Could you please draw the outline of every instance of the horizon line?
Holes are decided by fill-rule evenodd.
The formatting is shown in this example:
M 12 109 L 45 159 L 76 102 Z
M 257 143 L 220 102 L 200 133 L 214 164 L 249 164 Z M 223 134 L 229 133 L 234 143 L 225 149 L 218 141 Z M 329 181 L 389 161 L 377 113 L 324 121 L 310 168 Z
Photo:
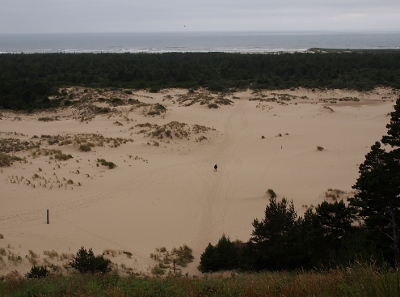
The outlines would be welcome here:
M 329 29 L 325 29 L 321 30 L 229 30 L 213 31 L 191 30 L 157 31 L 103 31 L 67 32 L 68 31 L 62 32 L 0 32 L 0 35 L 39 35 L 62 34 L 180 34 L 184 33 L 193 34 L 223 34 L 242 33 L 275 34 L 285 34 L 296 33 L 300 34 L 311 33 L 400 33 L 400 29 L 351 29 L 347 30 Z

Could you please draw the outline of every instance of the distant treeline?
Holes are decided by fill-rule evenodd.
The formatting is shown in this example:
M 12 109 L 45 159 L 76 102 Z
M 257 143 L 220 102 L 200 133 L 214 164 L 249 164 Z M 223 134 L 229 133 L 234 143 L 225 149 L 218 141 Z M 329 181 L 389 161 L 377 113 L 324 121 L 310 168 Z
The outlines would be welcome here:
M 344 88 L 360 90 L 369 90 L 377 86 L 400 88 L 400 51 L 393 51 L 368 52 L 308 53 L 255 54 L 217 53 L 115 54 L 64 54 L 60 53 L 46 54 L 0 54 L 0 108 L 19 110 L 27 110 L 57 106 L 61 101 L 61 96 L 57 91 L 59 87 L 76 85 L 91 87 L 110 87 L 140 89 L 149 89 L 155 92 L 162 88 L 180 87 L 187 88 L 205 87 L 212 91 L 224 91 L 243 88 L 266 89 L 280 89 L 300 87 L 313 88 Z M 59 100 L 48 100 L 50 95 L 59 95 Z

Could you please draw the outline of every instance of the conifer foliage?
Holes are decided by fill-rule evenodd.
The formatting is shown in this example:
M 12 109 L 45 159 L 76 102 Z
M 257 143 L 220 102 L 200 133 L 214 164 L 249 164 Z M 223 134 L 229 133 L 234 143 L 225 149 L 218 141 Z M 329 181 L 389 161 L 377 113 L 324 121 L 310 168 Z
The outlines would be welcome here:
M 396 105 L 394 106 L 395 112 L 394 110 L 391 114 L 391 118 L 390 123 L 385 127 L 389 129 L 388 130 L 387 135 L 382 137 L 382 143 L 391 145 L 393 149 L 394 148 L 400 149 L 400 97 L 396 100 Z
M 210 242 L 205 251 L 201 256 L 199 270 L 202 272 L 212 272 L 222 270 L 231 270 L 237 268 L 238 262 L 238 257 L 237 250 L 234 243 L 230 241 L 229 237 L 222 235 L 217 245 L 213 246 Z
M 350 204 L 356 208 L 360 217 L 369 231 L 373 233 L 377 241 L 381 241 L 386 242 L 393 252 L 392 261 L 398 268 L 400 264 L 399 238 L 400 236 L 400 97 L 395 104 L 395 111 L 391 113 L 391 118 L 390 122 L 387 126 L 388 130 L 388 135 L 382 137 L 382 143 L 386 144 L 391 146 L 391 150 L 383 148 L 380 142 L 376 142 L 371 148 L 371 151 L 366 155 L 364 163 L 359 166 L 360 176 L 353 187 L 356 191 L 354 198 L 350 199 Z
M 293 203 L 284 198 L 280 201 L 277 201 L 277 198 L 271 196 L 269 200 L 269 205 L 267 205 L 264 218 L 261 220 L 255 219 L 252 224 L 254 228 L 250 241 L 255 244 L 255 252 L 257 260 L 257 268 L 262 269 L 278 270 L 288 268 L 296 262 L 293 258 L 297 253 L 297 243 L 298 226 L 297 215 Z
M 92 249 L 87 250 L 82 246 L 78 251 L 76 255 L 70 263 L 71 267 L 77 270 L 81 273 L 93 273 L 97 272 L 106 273 L 111 271 L 110 265 L 112 261 L 106 259 L 102 256 L 95 256 Z

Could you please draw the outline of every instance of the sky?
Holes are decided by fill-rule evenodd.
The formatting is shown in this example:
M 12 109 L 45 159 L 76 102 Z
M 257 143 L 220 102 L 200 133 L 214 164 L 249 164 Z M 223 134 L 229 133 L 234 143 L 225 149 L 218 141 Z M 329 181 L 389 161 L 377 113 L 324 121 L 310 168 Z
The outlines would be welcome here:
M 0 33 L 61 33 L 122 32 L 160 32 L 257 31 L 393 31 L 400 31 L 400 0 L 145 0 L 0 0 Z

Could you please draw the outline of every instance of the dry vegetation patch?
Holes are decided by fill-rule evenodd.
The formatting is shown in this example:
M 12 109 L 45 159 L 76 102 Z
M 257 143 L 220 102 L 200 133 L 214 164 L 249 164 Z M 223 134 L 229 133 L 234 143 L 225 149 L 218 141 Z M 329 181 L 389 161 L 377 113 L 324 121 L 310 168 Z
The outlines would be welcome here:
M 203 89 L 197 90 L 190 90 L 185 94 L 181 94 L 177 95 L 176 101 L 181 105 L 186 106 L 190 106 L 197 103 L 201 105 L 206 105 L 210 108 L 217 108 L 223 105 L 232 105 L 233 101 L 226 98 L 224 93 L 214 94 Z M 172 99 L 172 97 L 165 96 L 166 99 Z
M 142 124 L 138 124 L 130 129 L 139 129 L 138 134 L 143 134 L 147 137 L 162 139 L 167 138 L 171 139 L 175 138 L 180 139 L 190 139 L 190 135 L 195 134 L 207 133 L 209 131 L 214 131 L 216 129 L 196 124 L 195 124 L 190 127 L 188 124 L 175 121 L 169 123 L 161 126 L 156 124 L 146 123 Z M 203 139 L 206 138 L 203 134 Z M 201 137 L 201 135 L 198 136 Z
M 334 104 L 338 102 L 359 102 L 360 100 L 359 98 L 355 97 L 344 97 L 340 98 L 323 98 L 318 100 L 325 103 L 329 103 Z
M 82 122 L 89 122 L 98 115 L 103 115 L 112 116 L 119 113 L 119 108 L 125 106 L 135 106 L 131 108 L 136 108 L 140 106 L 148 106 L 135 97 L 140 97 L 132 92 L 131 90 L 114 88 L 98 89 L 75 87 L 68 88 L 63 88 L 59 90 L 61 95 L 62 103 L 65 107 L 73 106 L 73 118 Z M 51 117 L 42 117 L 46 119 Z
M 97 146 L 102 147 L 106 145 L 112 148 L 114 148 L 126 143 L 135 141 L 132 139 L 124 138 L 120 138 L 104 137 L 103 135 L 94 133 L 82 133 L 78 134 L 54 135 L 42 135 L 40 138 L 46 140 L 48 145 L 53 145 L 57 144 L 60 146 L 70 145 L 71 144 L 78 147 L 82 151 L 90 151 L 91 148 Z
M 322 110 L 323 109 L 325 111 L 327 111 L 333 113 L 334 111 L 331 107 L 327 106 L 323 106 Z
M 157 103 L 155 104 L 141 104 L 137 106 L 139 107 L 143 107 L 142 114 L 146 116 L 154 116 L 159 115 L 163 117 L 165 117 L 167 110 L 167 109 L 164 105 Z
M 31 188 L 45 188 L 49 190 L 56 189 L 70 189 L 71 185 L 81 186 L 82 182 L 73 181 L 71 178 L 60 177 L 54 172 L 53 176 L 47 176 L 42 174 L 34 173 L 31 177 L 26 177 L 22 175 L 18 176 L 19 175 L 12 175 L 7 177 L 6 181 L 13 184 L 25 185 Z M 39 173 L 42 171 L 39 167 Z
M 26 161 L 26 159 L 23 159 L 19 157 L 12 155 L 8 155 L 10 154 L 0 152 L 0 167 L 7 167 L 11 166 L 13 162 L 18 161 Z
M 16 252 L 13 247 L 9 246 L 8 245 L 8 249 L 0 248 L 0 268 L 4 268 L 6 269 L 12 267 L 14 273 L 18 273 L 17 271 L 23 270 L 27 265 L 30 266 L 46 265 L 47 267 L 51 268 L 53 273 L 67 273 L 67 266 L 68 262 L 72 259 L 74 255 L 65 253 L 61 254 L 54 251 L 44 251 L 43 255 L 39 255 L 39 254 L 32 250 L 28 250 L 27 254 L 21 254 L 20 252 Z
M 40 117 L 39 116 L 38 121 L 49 122 L 58 120 L 58 118 L 56 117 L 49 117 L 45 116 L 47 117 Z
M 24 151 L 34 148 L 36 148 L 40 146 L 40 140 L 34 139 L 33 141 L 32 139 L 28 141 L 27 140 L 23 140 L 16 138 L 4 138 L 0 139 L 0 152 L 6 153 Z
M 272 106 L 261 102 L 257 104 L 256 107 L 257 108 L 262 109 L 260 110 L 265 110 L 269 111 L 273 109 L 273 106 Z
M 271 102 L 276 103 L 282 105 L 288 105 L 288 102 L 294 100 L 304 100 L 309 98 L 306 96 L 300 96 L 288 94 L 274 93 L 267 94 L 262 91 L 258 90 L 253 92 L 254 98 L 250 98 L 249 101 L 253 101 L 266 102 Z M 257 107 L 259 108 L 263 106 L 259 104 Z
M 183 268 L 193 261 L 194 258 L 192 254 L 192 249 L 187 246 L 188 245 L 184 245 L 177 248 L 173 248 L 172 251 L 168 251 L 165 247 L 157 248 L 155 253 L 150 253 L 150 258 L 156 261 L 157 265 L 153 266 L 151 270 L 152 274 L 157 275 L 164 275 L 165 273 L 169 274 L 180 274 Z

